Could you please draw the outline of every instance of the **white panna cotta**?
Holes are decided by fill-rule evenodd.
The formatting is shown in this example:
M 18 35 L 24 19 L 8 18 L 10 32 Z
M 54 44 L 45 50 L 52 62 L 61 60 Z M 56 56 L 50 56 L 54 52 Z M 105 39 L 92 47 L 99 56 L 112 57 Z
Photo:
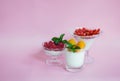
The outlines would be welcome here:
M 66 63 L 68 67 L 79 68 L 77 67 L 82 67 L 84 63 L 85 55 L 85 51 L 75 52 L 76 53 L 67 51 L 65 57 L 66 55 Z
M 45 52 L 47 55 L 58 56 L 60 54 L 61 54 L 62 51 L 55 51 L 49 50 L 45 50 Z

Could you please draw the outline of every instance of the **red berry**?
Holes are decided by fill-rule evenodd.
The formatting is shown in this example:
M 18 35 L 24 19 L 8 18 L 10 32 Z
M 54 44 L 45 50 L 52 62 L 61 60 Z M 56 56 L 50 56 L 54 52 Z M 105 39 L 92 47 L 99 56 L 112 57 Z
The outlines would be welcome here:
M 76 29 L 74 33 L 75 35 L 82 36 L 89 36 L 99 34 L 100 30 L 101 29 L 88 29 L 84 27 L 82 28 Z
M 45 42 L 43 46 L 47 49 L 50 50 L 62 50 L 64 47 L 64 43 L 60 42 L 59 44 L 56 44 L 52 41 L 48 41 L 50 42 Z

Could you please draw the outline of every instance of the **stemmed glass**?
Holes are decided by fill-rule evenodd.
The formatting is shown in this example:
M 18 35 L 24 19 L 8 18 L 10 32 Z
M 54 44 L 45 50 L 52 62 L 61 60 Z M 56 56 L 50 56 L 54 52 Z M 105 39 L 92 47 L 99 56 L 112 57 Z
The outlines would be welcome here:
M 50 57 L 50 59 L 46 60 L 46 63 L 49 64 L 58 64 L 58 65 L 62 64 L 62 61 L 58 59 L 58 55 L 59 57 L 63 52 L 65 48 L 65 45 L 63 41 L 63 38 L 65 34 L 62 34 L 58 37 L 53 37 L 50 41 L 46 42 L 43 43 L 44 50 L 47 56 L 48 54 Z
M 63 62 L 59 59 L 59 55 L 60 57 L 64 51 L 65 47 L 64 45 L 64 48 L 60 49 L 49 49 L 43 46 L 44 48 L 44 50 L 45 54 L 49 56 L 48 60 L 47 58 L 46 60 L 46 64 L 51 65 L 61 65 L 62 63 Z
M 85 63 L 90 63 L 94 62 L 94 58 L 89 55 L 89 51 L 91 47 L 91 46 L 95 40 L 100 34 L 99 32 L 99 34 L 90 36 L 82 36 L 74 35 L 74 39 L 75 37 L 78 41 L 82 40 L 85 41 L 86 45 L 85 49 L 86 51 L 86 58 Z

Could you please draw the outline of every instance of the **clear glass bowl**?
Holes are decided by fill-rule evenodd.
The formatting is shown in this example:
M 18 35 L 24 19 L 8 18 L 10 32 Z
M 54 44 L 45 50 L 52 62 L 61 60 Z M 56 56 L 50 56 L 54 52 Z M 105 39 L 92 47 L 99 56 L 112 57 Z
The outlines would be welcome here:
M 51 65 L 61 65 L 62 63 L 62 61 L 58 58 L 63 54 L 65 47 L 65 45 L 63 49 L 50 49 L 46 48 L 43 46 L 45 54 L 49 56 L 48 60 L 47 58 L 46 60 L 46 64 Z

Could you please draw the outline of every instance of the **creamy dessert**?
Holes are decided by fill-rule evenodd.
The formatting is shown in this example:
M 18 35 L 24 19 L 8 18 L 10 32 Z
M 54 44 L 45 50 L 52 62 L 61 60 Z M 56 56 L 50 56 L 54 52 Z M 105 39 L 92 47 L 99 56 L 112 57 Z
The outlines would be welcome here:
M 85 57 L 85 51 L 76 52 L 76 53 L 71 52 L 67 51 L 65 57 L 66 55 L 66 63 L 68 67 L 75 68 L 79 68 L 83 66 Z
M 73 38 L 72 38 L 68 40 L 66 44 L 67 44 L 66 47 L 67 45 L 66 49 L 67 47 L 65 55 L 66 63 L 66 69 L 68 70 L 73 69 L 71 70 L 75 69 L 73 70 L 78 69 L 79 69 L 83 66 L 85 58 L 85 49 L 84 51 L 85 45 L 86 45 L 84 41 L 77 41 Z
M 48 55 L 57 56 L 63 52 L 64 51 L 54 51 L 50 50 L 52 51 L 48 50 L 45 50 L 45 53 Z

